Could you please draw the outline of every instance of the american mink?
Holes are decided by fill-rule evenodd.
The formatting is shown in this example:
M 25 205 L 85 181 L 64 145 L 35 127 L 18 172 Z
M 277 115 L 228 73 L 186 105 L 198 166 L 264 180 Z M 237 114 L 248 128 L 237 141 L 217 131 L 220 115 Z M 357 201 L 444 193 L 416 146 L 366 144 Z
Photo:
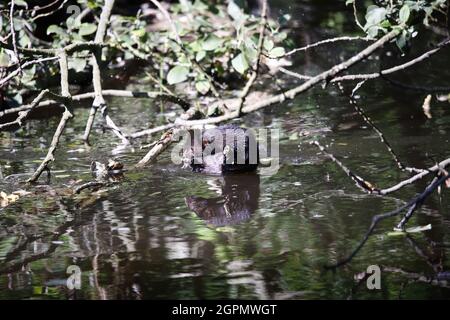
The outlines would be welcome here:
M 223 125 L 215 128 L 203 130 L 195 129 L 190 131 L 191 136 L 190 145 L 186 148 L 183 156 L 184 160 L 185 166 L 189 166 L 196 172 L 200 172 L 213 173 L 217 174 L 231 172 L 250 172 L 256 170 L 259 162 L 259 146 L 254 132 L 249 129 L 242 128 L 236 125 Z

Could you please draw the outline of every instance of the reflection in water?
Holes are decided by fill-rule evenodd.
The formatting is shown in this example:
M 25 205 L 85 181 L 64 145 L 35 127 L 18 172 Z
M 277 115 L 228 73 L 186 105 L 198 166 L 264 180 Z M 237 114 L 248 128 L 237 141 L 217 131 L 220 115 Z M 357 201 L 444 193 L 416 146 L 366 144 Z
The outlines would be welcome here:
M 248 220 L 255 211 L 257 209 L 260 191 L 260 182 L 259 175 L 255 174 L 227 174 L 217 179 L 212 183 L 216 184 L 217 190 L 220 196 L 213 198 L 206 198 L 195 196 L 190 196 L 185 198 L 186 203 L 189 208 L 197 214 L 197 216 L 206 221 L 206 223 L 217 227 L 236 224 Z

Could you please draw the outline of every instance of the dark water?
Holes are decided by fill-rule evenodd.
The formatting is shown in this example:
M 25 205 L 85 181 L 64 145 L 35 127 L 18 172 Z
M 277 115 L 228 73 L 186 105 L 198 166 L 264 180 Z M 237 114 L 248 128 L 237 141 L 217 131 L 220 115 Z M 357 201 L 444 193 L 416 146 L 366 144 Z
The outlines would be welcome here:
M 137 299 L 182 298 L 195 299 L 228 298 L 238 299 L 387 298 L 449 298 L 450 207 L 448 190 L 443 190 L 442 197 L 432 195 L 410 221 L 408 227 L 432 224 L 431 230 L 404 236 L 389 235 L 399 218 L 384 220 L 353 260 L 333 272 L 325 270 L 323 266 L 335 263 L 349 254 L 362 238 L 370 223 L 372 216 L 398 207 L 423 190 L 427 183 L 422 182 L 385 197 L 363 194 L 339 168 L 309 143 L 313 138 L 330 145 L 329 149 L 355 172 L 381 187 L 391 186 L 408 175 L 400 172 L 376 134 L 354 110 L 347 97 L 336 87 L 331 86 L 326 90 L 318 88 L 292 101 L 249 116 L 242 121 L 247 127 L 280 129 L 282 136 L 280 144 L 280 170 L 274 176 L 244 175 L 221 177 L 190 173 L 171 163 L 169 153 L 164 154 L 156 164 L 143 170 L 126 173 L 124 182 L 101 192 L 69 196 L 63 193 L 77 180 L 89 181 L 89 162 L 115 157 L 127 166 L 136 163 L 145 152 L 137 144 L 132 148 L 120 149 L 113 135 L 98 128 L 93 135 L 93 147 L 89 150 L 80 142 L 88 110 L 79 107 L 64 136 L 57 157 L 50 186 L 37 186 L 28 190 L 34 193 L 0 211 L 0 298 L 49 299 Z M 432 120 L 425 117 L 421 107 L 425 94 L 393 87 L 382 80 L 368 82 L 359 92 L 359 103 L 384 133 L 402 160 L 409 165 L 425 168 L 449 156 L 450 105 L 432 100 Z M 45 153 L 59 118 L 54 117 L 48 120 L 30 121 L 23 130 L 0 135 L 0 162 L 3 177 L 13 175 L 0 183 L 0 189 L 10 192 L 25 187 L 21 182 L 34 170 Z M 314 5 L 298 1 L 296 5 L 276 4 L 286 13 L 290 13 L 296 22 L 294 37 L 299 45 L 353 30 L 351 16 L 344 6 L 322 1 Z M 110 99 L 110 111 L 119 125 L 129 132 L 163 123 L 175 110 L 166 109 L 164 115 L 159 115 L 160 103 L 145 100 Z M 295 70 L 313 74 L 348 56 L 359 48 L 346 43 L 316 50 L 295 60 Z M 448 64 L 449 51 L 445 50 L 436 56 L 433 63 L 427 62 L 395 78 L 410 83 L 433 85 L 449 84 L 449 73 L 441 67 Z M 365 281 L 356 281 L 370 264 L 382 267 L 381 290 L 367 290 Z M 78 265 L 82 272 L 82 285 L 75 295 L 66 288 L 66 268 L 71 265 Z M 420 37 L 405 59 L 416 55 L 428 45 Z M 136 78 L 127 88 L 144 90 L 149 86 Z M 391 58 L 381 63 L 391 66 L 402 58 Z M 368 63 L 377 71 L 378 60 Z M 342 23 L 332 24 L 339 15 Z M 346 84 L 346 91 L 351 90 L 353 84 Z M 354 69 L 360 71 L 367 69 L 362 66 Z

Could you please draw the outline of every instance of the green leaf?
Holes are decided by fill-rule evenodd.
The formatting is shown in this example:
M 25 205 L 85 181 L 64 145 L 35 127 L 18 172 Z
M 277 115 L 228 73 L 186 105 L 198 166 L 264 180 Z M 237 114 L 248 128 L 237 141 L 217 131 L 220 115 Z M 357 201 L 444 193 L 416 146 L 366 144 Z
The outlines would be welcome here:
M 140 28 L 142 29 L 134 30 L 133 29 L 132 34 L 138 38 L 144 38 L 147 34 L 147 30 L 146 32 L 145 28 Z
M 271 40 L 265 40 L 264 43 L 264 49 L 269 52 L 270 51 L 274 48 L 274 42 Z
M 81 23 L 80 19 L 74 18 L 73 16 L 69 16 L 71 17 L 67 18 L 66 23 L 68 29 L 78 29 L 80 27 Z
M 169 72 L 167 76 L 167 80 L 169 84 L 175 84 L 183 82 L 187 80 L 189 72 L 189 68 L 187 67 L 178 65 L 178 66 L 173 67 Z
M 66 34 L 62 28 L 56 25 L 50 25 L 47 29 L 47 35 L 54 34 L 56 34 L 60 36 L 65 36 L 65 34 Z
M 92 34 L 96 32 L 97 28 L 98 27 L 94 24 L 88 23 L 82 23 L 79 30 L 79 35 L 82 36 L 84 36 Z
M 227 10 L 228 14 L 232 17 L 233 20 L 239 23 L 243 22 L 245 20 L 245 16 L 243 12 L 236 3 L 232 0 L 231 0 L 228 5 Z
M 399 14 L 399 18 L 401 23 L 406 23 L 408 20 L 410 16 L 410 8 L 409 6 L 405 4 L 400 10 Z
M 202 50 L 198 52 L 197 53 L 195 58 L 197 62 L 199 62 L 206 56 L 206 52 Z
M 387 11 L 385 8 L 373 5 L 368 7 L 367 12 L 365 17 L 366 19 L 366 24 L 364 27 L 366 31 L 371 27 L 376 26 L 378 26 L 382 21 L 386 19 Z
M 210 83 L 206 80 L 200 80 L 195 83 L 196 90 L 200 93 L 202 94 L 206 94 L 210 89 Z
M 28 3 L 27 5 L 26 1 L 22 0 L 16 0 L 15 3 L 16 6 L 22 6 L 28 8 Z
M 31 43 L 31 41 L 29 37 L 24 32 L 22 35 L 22 32 L 19 36 L 19 44 L 21 47 L 25 47 L 25 48 L 29 46 Z
M 70 59 L 68 65 L 70 69 L 74 69 L 77 72 L 82 72 L 85 68 L 87 64 L 87 60 L 83 58 L 72 58 L 74 59 Z
M 8 54 L 2 50 L 0 53 L 0 67 L 7 67 L 9 65 L 10 59 Z
M 285 49 L 282 47 L 276 47 L 271 50 L 270 49 L 269 56 L 272 58 L 276 58 L 281 57 L 285 55 Z
M 208 51 L 212 51 L 216 49 L 222 45 L 223 41 L 223 40 L 218 37 L 214 35 L 210 35 L 204 42 L 203 45 L 203 50 Z
M 397 37 L 396 42 L 397 47 L 402 51 L 404 50 L 402 49 L 406 46 L 407 40 L 407 32 L 404 31 Z
M 233 68 L 238 72 L 242 74 L 246 73 L 245 72 L 249 67 L 248 61 L 244 55 L 244 54 L 241 53 L 234 58 L 233 57 L 232 64 Z

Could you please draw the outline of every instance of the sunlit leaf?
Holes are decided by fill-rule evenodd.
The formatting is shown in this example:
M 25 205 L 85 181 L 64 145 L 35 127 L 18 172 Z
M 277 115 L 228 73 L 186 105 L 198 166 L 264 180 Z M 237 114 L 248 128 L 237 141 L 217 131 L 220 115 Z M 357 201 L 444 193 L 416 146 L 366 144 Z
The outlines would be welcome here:
M 26 1 L 22 0 L 15 0 L 15 2 L 14 2 L 16 6 L 21 6 L 29 8 L 28 7 L 28 3 L 27 5 Z
M 8 54 L 5 53 L 7 52 L 1 51 L 0 54 L 0 67 L 7 67 L 9 65 L 10 59 Z
M 200 93 L 202 94 L 206 94 L 210 89 L 210 83 L 206 80 L 200 80 L 195 83 L 196 90 Z
M 97 28 L 98 27 L 94 24 L 88 23 L 84 23 L 80 25 L 79 33 L 77 33 L 81 36 L 84 36 L 92 34 L 96 32 Z
M 234 69 L 238 72 L 242 74 L 244 74 L 247 69 L 249 68 L 249 65 L 247 60 L 244 54 L 241 53 L 235 57 L 232 61 L 232 65 Z
M 203 50 L 208 51 L 212 51 L 216 49 L 222 45 L 223 41 L 223 40 L 218 37 L 214 35 L 210 35 L 204 42 L 203 45 Z
M 87 60 L 83 58 L 72 58 L 74 59 L 70 59 L 68 65 L 70 69 L 74 69 L 77 72 L 82 72 L 85 68 L 87 64 Z
M 47 29 L 47 35 L 54 34 L 56 34 L 60 36 L 65 36 L 66 34 L 64 30 L 60 27 L 56 25 L 50 25 Z
M 276 47 L 271 50 L 270 49 L 269 55 L 270 57 L 275 58 L 281 57 L 285 55 L 285 49 L 282 47 Z
M 187 80 L 189 72 L 189 68 L 187 67 L 178 65 L 178 66 L 173 67 L 169 72 L 167 76 L 167 82 L 170 84 L 175 84 L 183 82 Z
M 404 4 L 400 10 L 399 14 L 399 18 L 401 23 L 406 23 L 408 20 L 410 16 L 410 8 L 409 6 L 405 4 L 405 6 Z
M 206 52 L 202 50 L 198 52 L 197 53 L 195 58 L 197 62 L 199 62 L 206 56 Z

